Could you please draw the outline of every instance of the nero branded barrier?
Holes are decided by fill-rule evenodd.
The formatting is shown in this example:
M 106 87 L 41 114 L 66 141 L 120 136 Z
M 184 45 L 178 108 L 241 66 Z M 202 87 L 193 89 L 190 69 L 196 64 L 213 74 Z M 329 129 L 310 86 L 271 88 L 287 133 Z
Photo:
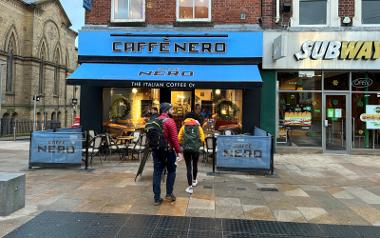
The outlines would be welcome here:
M 63 130 L 53 131 L 36 131 L 32 132 L 31 139 L 29 155 L 29 169 L 33 166 L 80 166 L 82 159 L 82 147 L 83 135 L 80 129 L 76 128 L 70 129 L 68 128 Z
M 270 133 L 256 127 L 255 130 L 254 135 L 235 135 L 225 136 L 221 135 L 217 137 L 216 165 L 219 170 L 242 170 L 246 171 L 253 170 L 265 170 L 273 174 L 273 138 Z

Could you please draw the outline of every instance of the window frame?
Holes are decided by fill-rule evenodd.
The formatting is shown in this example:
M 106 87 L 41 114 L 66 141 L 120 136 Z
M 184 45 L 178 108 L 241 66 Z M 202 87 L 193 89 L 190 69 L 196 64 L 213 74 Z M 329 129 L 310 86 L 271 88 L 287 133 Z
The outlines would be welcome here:
M 353 18 L 353 26 L 370 27 L 378 27 L 380 26 L 380 22 L 377 24 L 364 24 L 362 20 L 362 1 L 364 0 L 355 0 L 355 16 Z
M 300 3 L 299 5 L 300 0 L 293 0 L 292 5 L 293 3 L 293 14 L 291 18 L 291 27 L 303 27 L 307 28 L 314 27 L 327 27 L 325 26 L 332 27 L 339 27 L 340 25 L 340 20 L 338 12 L 339 1 L 337 0 L 326 0 L 326 24 L 308 25 L 304 25 L 300 24 L 300 14 Z
M 211 22 L 211 14 L 212 0 L 207 0 L 209 1 L 208 12 L 208 18 L 194 18 L 188 19 L 180 18 L 180 5 L 179 7 L 180 0 L 176 0 L 176 21 L 179 22 Z M 195 1 L 197 0 L 192 0 L 193 2 L 193 17 L 195 14 Z
M 143 17 L 140 19 L 115 19 L 115 0 L 112 0 L 111 3 L 111 22 L 118 23 L 138 22 L 145 22 L 146 16 L 146 0 L 142 0 L 143 2 L 143 9 L 144 9 L 143 13 Z M 132 1 L 133 0 L 128 0 L 128 4 L 130 7 L 130 1 Z

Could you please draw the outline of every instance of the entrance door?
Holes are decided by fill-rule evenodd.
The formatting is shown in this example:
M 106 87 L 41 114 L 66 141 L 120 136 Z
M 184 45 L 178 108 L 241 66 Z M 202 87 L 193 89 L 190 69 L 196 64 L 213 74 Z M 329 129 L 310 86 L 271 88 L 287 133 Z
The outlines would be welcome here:
M 188 112 L 192 111 L 192 109 L 193 91 L 176 91 L 172 90 L 171 93 L 171 103 L 173 106 L 174 111 L 173 115 L 173 119 L 175 120 L 178 130 L 182 125 L 182 123 L 185 113 Z
M 348 94 L 325 94 L 324 107 L 324 139 L 323 137 L 324 145 L 324 151 L 329 152 L 348 153 L 350 148 L 349 143 L 348 126 L 349 121 L 347 121 L 348 115 Z

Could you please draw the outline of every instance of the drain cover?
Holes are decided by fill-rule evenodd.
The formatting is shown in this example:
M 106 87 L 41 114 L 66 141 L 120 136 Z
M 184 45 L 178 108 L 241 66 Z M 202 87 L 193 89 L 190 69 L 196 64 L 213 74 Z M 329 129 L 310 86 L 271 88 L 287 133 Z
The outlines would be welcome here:
M 212 189 L 212 186 L 206 185 L 204 185 L 203 188 L 206 189 Z
M 276 192 L 280 191 L 276 188 L 272 188 L 262 187 L 264 188 L 259 188 L 256 190 L 263 191 L 268 191 Z

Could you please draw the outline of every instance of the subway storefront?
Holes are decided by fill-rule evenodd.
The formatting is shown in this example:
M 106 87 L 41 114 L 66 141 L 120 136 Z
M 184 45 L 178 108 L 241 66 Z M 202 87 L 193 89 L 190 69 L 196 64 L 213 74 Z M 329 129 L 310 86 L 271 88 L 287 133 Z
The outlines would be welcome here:
M 107 131 L 117 136 L 136 129 L 143 128 L 148 119 L 153 107 L 159 108 L 161 102 L 172 102 L 174 109 L 174 120 L 180 125 L 186 112 L 192 111 L 197 113 L 203 125 L 207 131 L 222 131 L 228 128 L 237 133 L 248 132 L 252 133 L 254 126 L 260 126 L 261 94 L 262 79 L 259 71 L 262 55 L 262 32 L 241 32 L 237 31 L 225 32 L 198 32 L 156 31 L 144 32 L 127 29 L 112 30 L 108 28 L 94 30 L 84 28 L 79 34 L 79 46 L 78 50 L 80 67 L 69 77 L 68 82 L 72 84 L 81 85 L 81 124 L 84 129 L 92 129 L 99 132 Z
M 380 149 L 380 34 L 376 32 L 343 32 L 285 32 L 265 32 L 264 37 L 264 47 L 263 68 L 273 73 L 273 79 L 277 86 L 273 89 L 276 93 L 276 119 L 277 151 L 304 151 L 308 148 L 317 151 L 341 153 L 363 153 L 378 154 Z

